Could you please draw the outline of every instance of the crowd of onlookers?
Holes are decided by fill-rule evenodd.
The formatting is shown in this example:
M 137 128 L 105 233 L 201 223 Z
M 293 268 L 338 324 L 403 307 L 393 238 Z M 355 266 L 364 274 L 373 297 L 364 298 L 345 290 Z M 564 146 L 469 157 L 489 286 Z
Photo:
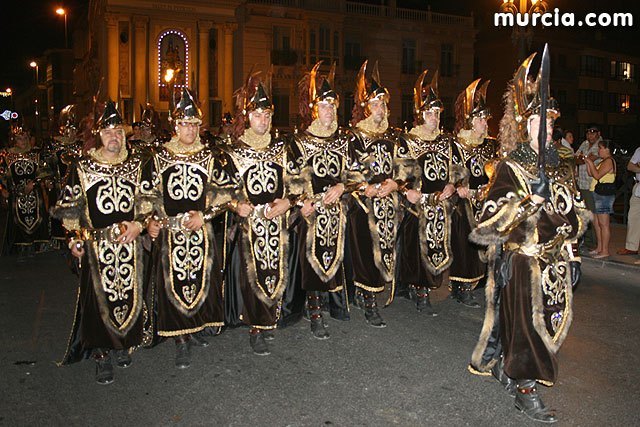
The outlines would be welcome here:
M 576 176 L 576 184 L 581 196 L 587 207 L 593 214 L 593 221 L 584 238 L 584 246 L 590 256 L 597 259 L 610 257 L 609 247 L 611 236 L 610 217 L 614 212 L 614 204 L 618 190 L 616 177 L 624 177 L 626 172 L 618 170 L 615 154 L 615 148 L 612 141 L 603 139 L 599 127 L 595 125 L 589 125 L 586 131 L 586 139 L 578 145 L 575 141 L 573 132 L 569 130 L 564 131 L 558 127 L 554 129 L 553 140 L 557 148 L 563 150 L 570 150 L 574 154 L 577 167 Z M 625 247 L 616 251 L 617 255 L 632 255 L 639 254 L 640 236 L 640 146 L 634 152 L 626 165 L 626 170 L 634 174 L 634 183 L 629 202 L 629 210 L 627 216 L 627 231 Z

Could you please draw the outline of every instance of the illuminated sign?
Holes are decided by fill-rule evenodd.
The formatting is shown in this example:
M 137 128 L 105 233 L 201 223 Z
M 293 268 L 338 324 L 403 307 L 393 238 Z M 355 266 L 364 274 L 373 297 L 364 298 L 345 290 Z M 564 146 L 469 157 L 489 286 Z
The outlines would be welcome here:
M 0 118 L 1 116 L 5 121 L 14 120 L 18 118 L 18 114 L 17 112 L 13 112 L 9 110 L 6 110 L 0 114 Z

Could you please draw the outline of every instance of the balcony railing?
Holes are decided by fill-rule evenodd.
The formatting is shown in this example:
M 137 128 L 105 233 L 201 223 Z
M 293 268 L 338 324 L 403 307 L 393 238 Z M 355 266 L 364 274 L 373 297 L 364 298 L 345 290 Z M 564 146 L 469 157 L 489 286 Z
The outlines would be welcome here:
M 393 8 L 386 6 L 361 3 L 348 1 L 344 2 L 321 0 L 249 0 L 247 3 L 277 6 L 319 11 L 339 11 L 347 14 L 368 16 L 372 17 L 393 18 L 401 20 L 416 21 L 434 25 L 456 25 L 473 26 L 473 17 L 438 13 L 421 10 L 398 8 Z

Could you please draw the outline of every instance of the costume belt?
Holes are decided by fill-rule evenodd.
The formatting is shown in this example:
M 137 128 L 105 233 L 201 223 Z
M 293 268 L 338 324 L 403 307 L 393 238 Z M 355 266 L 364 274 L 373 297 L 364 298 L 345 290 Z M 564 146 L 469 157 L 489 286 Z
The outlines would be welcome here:
M 175 216 L 165 217 L 155 217 L 154 219 L 159 223 L 161 228 L 168 229 L 174 232 L 182 232 L 184 233 L 192 231 L 185 226 L 185 224 L 190 218 L 190 214 L 187 212 L 181 213 Z
M 120 223 L 116 223 L 104 228 L 96 229 L 85 228 L 81 228 L 79 236 L 80 240 L 91 240 L 95 241 L 106 240 L 112 243 L 119 243 L 119 237 L 125 232 L 127 228 L 124 224 Z
M 556 229 L 556 236 L 550 241 L 545 243 L 529 245 L 523 245 L 513 242 L 507 242 L 503 244 L 503 249 L 506 251 L 510 251 L 518 253 L 538 259 L 548 264 L 552 264 L 559 259 L 567 237 L 571 230 L 571 225 L 562 225 Z

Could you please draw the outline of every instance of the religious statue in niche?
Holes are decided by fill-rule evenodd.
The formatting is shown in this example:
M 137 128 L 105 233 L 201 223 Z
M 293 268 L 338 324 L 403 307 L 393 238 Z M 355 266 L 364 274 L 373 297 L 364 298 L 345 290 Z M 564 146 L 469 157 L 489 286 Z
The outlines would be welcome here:
M 163 36 L 159 44 L 160 56 L 160 79 L 159 83 L 160 89 L 160 99 L 168 102 L 172 88 L 184 87 L 185 83 L 185 76 L 187 47 L 184 39 L 178 33 L 169 32 Z

